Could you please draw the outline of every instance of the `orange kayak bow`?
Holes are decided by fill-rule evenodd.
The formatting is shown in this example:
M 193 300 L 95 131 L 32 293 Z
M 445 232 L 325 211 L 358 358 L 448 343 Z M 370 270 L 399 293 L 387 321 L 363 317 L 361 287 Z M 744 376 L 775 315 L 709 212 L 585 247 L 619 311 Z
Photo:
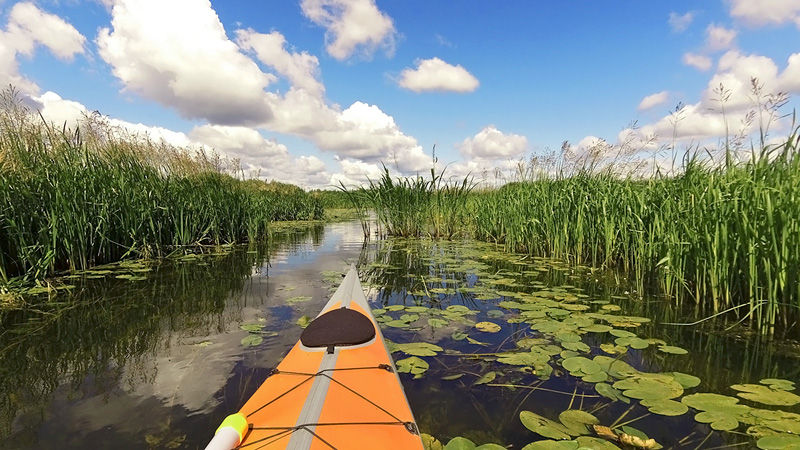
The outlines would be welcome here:
M 226 418 L 205 450 L 256 449 L 316 450 L 321 449 L 423 449 L 422 441 L 392 359 L 386 349 L 382 335 L 366 301 L 355 266 L 351 266 L 342 283 L 319 314 L 303 331 L 299 340 L 284 359 L 238 412 Z

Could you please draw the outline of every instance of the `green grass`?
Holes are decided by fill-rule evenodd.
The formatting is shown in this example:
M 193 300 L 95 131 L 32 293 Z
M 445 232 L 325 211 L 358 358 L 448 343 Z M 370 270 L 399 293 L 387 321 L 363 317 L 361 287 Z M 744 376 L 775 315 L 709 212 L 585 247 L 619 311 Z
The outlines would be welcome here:
M 225 162 L 198 150 L 178 148 L 123 133 L 108 127 L 95 117 L 78 130 L 55 129 L 16 104 L 13 90 L 2 93 L 4 109 L 0 111 L 0 290 L 11 283 L 40 281 L 60 271 L 81 269 L 130 257 L 152 257 L 191 247 L 249 242 L 266 239 L 270 220 L 321 219 L 323 212 L 321 203 L 297 187 L 253 180 L 241 181 L 221 172 Z

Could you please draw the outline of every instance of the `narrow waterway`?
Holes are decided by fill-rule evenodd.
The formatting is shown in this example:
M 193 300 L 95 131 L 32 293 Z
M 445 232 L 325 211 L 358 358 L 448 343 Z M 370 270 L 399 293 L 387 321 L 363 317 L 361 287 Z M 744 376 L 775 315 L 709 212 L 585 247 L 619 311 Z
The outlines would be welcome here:
M 733 385 L 758 385 L 762 379 L 799 380 L 800 362 L 789 345 L 780 349 L 761 340 L 657 323 L 691 320 L 690 314 L 663 299 L 642 297 L 630 289 L 624 277 L 555 262 L 506 254 L 486 243 L 396 239 L 364 243 L 360 224 L 354 222 L 300 227 L 279 231 L 265 247 L 161 263 L 95 271 L 69 281 L 76 286 L 45 309 L 7 312 L 0 330 L 0 449 L 97 449 L 203 448 L 224 416 L 236 411 L 299 338 L 301 316 L 315 316 L 351 262 L 357 264 L 385 337 L 396 344 L 427 342 L 437 347 L 427 353 L 407 347 L 393 353 L 396 362 L 419 356 L 430 367 L 421 374 L 400 374 L 421 430 L 445 442 L 462 435 L 479 444 L 493 442 L 516 449 L 548 436 L 535 433 L 521 423 L 520 412 L 527 411 L 555 421 L 568 408 L 589 411 L 605 426 L 627 423 L 667 448 L 755 448 L 755 439 L 746 434 L 794 431 L 800 424 L 797 404 L 765 404 L 762 397 L 740 398 L 749 411 L 738 415 L 733 426 L 694 418 L 699 411 L 661 413 L 695 392 L 737 397 Z M 664 387 L 665 374 L 676 374 L 682 391 L 644 399 L 659 406 L 641 406 L 636 383 L 655 392 Z M 636 375 L 612 366 L 597 370 L 587 362 L 600 356 L 624 362 Z M 788 425 L 757 422 L 766 410 L 782 410 Z M 764 389 L 781 392 L 777 384 L 761 383 Z M 634 384 L 621 395 L 623 378 Z M 621 389 L 601 390 L 600 384 Z

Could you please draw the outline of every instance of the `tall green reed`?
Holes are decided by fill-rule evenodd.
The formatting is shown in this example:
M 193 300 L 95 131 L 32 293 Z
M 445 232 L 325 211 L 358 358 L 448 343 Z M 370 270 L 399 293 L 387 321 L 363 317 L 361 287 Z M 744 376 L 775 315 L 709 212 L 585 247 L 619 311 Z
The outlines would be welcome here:
M 3 93 L 3 107 L 0 111 L 0 289 L 15 278 L 30 282 L 43 279 L 61 270 L 78 270 L 132 256 L 141 257 L 161 256 L 182 248 L 238 243 L 266 239 L 268 223 L 272 220 L 312 219 L 322 217 L 321 203 L 298 188 L 280 190 L 256 180 L 241 181 L 221 172 L 223 161 L 200 150 L 178 148 L 124 133 L 108 127 L 99 116 L 88 117 L 81 127 L 73 130 L 55 128 L 20 106 L 12 89 Z
M 430 179 L 420 176 L 392 178 L 388 169 L 384 165 L 382 174 L 379 180 L 369 180 L 368 186 L 350 189 L 341 184 L 340 190 L 346 193 L 352 205 L 362 217 L 362 226 L 366 236 L 370 235 L 368 211 L 374 212 L 378 228 L 376 232 L 380 235 L 405 236 L 425 236 L 451 238 L 468 230 L 464 225 L 468 219 L 468 197 L 474 186 L 470 176 L 460 181 L 447 180 L 444 176 L 445 170 L 439 173 L 432 169 Z
M 775 326 L 790 327 L 800 316 L 800 278 L 800 161 L 797 156 L 799 135 L 796 130 L 784 143 L 752 151 L 753 158 L 743 163 L 733 164 L 727 153 L 724 165 L 713 165 L 696 157 L 689 158 L 678 176 L 619 177 L 606 170 L 579 170 L 507 185 L 497 191 L 478 196 L 475 211 L 476 237 L 504 244 L 510 250 L 555 257 L 602 267 L 618 267 L 631 273 L 642 289 L 656 283 L 666 294 L 695 300 L 700 311 L 717 312 L 742 304 L 749 304 L 740 317 L 767 334 L 773 332 Z

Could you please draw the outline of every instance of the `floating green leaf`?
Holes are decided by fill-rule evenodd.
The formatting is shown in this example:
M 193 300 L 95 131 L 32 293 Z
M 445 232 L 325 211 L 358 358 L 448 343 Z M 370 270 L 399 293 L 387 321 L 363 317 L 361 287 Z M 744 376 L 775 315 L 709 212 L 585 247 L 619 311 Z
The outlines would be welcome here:
M 396 362 L 397 371 L 401 373 L 409 373 L 415 375 L 415 378 L 421 378 L 424 373 L 429 369 L 429 364 L 425 361 L 415 356 L 403 359 Z
M 255 346 L 256 346 L 262 343 L 263 339 L 263 337 L 259 335 L 255 334 L 249 334 L 241 340 L 241 344 L 246 347 Z
M 658 347 L 661 352 L 673 354 L 686 354 L 689 352 L 688 351 L 680 347 L 674 346 L 664 345 Z
M 313 319 L 309 316 L 308 315 L 304 315 L 297 320 L 296 324 L 303 328 L 305 328 L 310 324 Z
M 490 344 L 483 342 L 474 339 L 470 337 L 467 337 L 467 341 L 470 343 L 477 345 L 480 345 L 485 346 Z
M 444 450 L 473 450 L 477 447 L 471 440 L 461 437 L 456 437 L 451 439 L 444 448 Z
M 609 331 L 610 334 L 616 337 L 636 337 L 636 333 L 635 335 L 634 333 L 624 330 L 613 329 Z
M 474 385 L 479 385 L 489 383 L 495 379 L 497 375 L 497 372 L 492 371 L 485 374 L 475 381 Z
M 620 448 L 612 443 L 603 439 L 598 438 L 594 437 L 585 436 L 581 436 L 577 438 L 577 442 L 579 443 L 580 447 L 593 450 L 620 450 Z
M 625 403 L 630 403 L 630 399 L 629 399 L 622 394 L 622 392 L 616 389 L 610 385 L 602 382 L 595 384 L 595 390 L 600 394 L 609 399 L 622 401 Z
M 585 327 L 583 327 L 582 330 L 587 332 L 602 333 L 608 332 L 614 329 L 610 326 L 601 324 L 595 324 Z
M 695 415 L 695 420 L 701 423 L 709 423 L 712 429 L 719 431 L 729 431 L 738 427 L 739 423 L 737 416 L 728 412 L 718 411 L 704 411 Z
M 651 413 L 667 416 L 678 416 L 688 412 L 688 406 L 682 403 L 668 399 L 651 399 L 649 400 L 643 400 L 639 403 L 648 408 Z
M 425 433 L 421 433 L 420 436 L 423 443 L 424 450 L 443 450 L 443 445 L 437 439 L 430 435 Z
M 562 360 L 562 366 L 573 374 L 577 373 L 583 375 L 588 375 L 596 373 L 602 370 L 599 364 L 587 358 L 580 356 L 577 357 L 569 358 Z
M 530 430 L 545 437 L 553 439 L 570 439 L 569 430 L 563 425 L 543 417 L 530 411 L 522 411 L 520 414 L 520 419 L 524 426 Z
M 678 372 L 672 372 L 672 375 L 677 382 L 685 389 L 693 388 L 699 385 L 701 381 L 700 378 L 691 375 Z
M 789 434 L 780 434 L 776 435 L 763 437 L 758 440 L 756 444 L 760 449 L 767 450 L 800 450 L 800 436 Z
M 790 406 L 800 403 L 800 396 L 784 390 L 774 390 L 764 385 L 746 384 L 737 384 L 730 387 L 741 392 L 736 395 L 749 400 L 769 405 Z
M 314 297 L 308 296 L 295 296 L 287 299 L 286 302 L 287 305 L 293 305 L 299 303 L 308 301 L 312 299 Z
M 457 332 L 453 332 L 451 336 L 453 340 L 462 340 L 468 337 L 469 336 L 465 333 L 460 331 L 455 331 Z
M 463 377 L 464 374 L 462 373 L 460 374 L 456 374 L 442 377 L 441 379 L 443 380 L 450 381 L 458 379 L 462 377 Z
M 479 446 L 474 449 L 477 450 L 506 450 L 506 448 L 497 444 L 492 443 L 488 443 Z
M 783 379 L 775 379 L 772 378 L 768 379 L 763 379 L 758 382 L 768 385 L 771 389 L 780 390 L 785 390 L 789 391 L 795 389 L 795 382 Z
M 599 371 L 599 372 L 593 374 L 582 376 L 582 380 L 589 383 L 594 383 L 603 382 L 607 380 L 608 379 L 608 375 L 604 372 L 603 371 Z
M 247 324 L 239 326 L 241 329 L 252 333 L 257 333 L 261 331 L 264 326 L 265 325 L 257 324 Z
M 405 311 L 413 313 L 422 313 L 427 312 L 431 309 L 430 308 L 422 306 L 411 306 L 405 308 Z
M 528 444 L 520 450 L 577 450 L 579 446 L 578 441 L 572 440 L 564 440 L 560 441 L 548 440 L 541 440 Z
M 559 413 L 559 419 L 563 425 L 573 432 L 572 434 L 588 434 L 589 430 L 588 426 L 599 424 L 599 420 L 593 415 L 587 412 L 580 410 L 567 410 Z
M 670 399 L 678 397 L 683 394 L 683 387 L 671 376 L 659 374 L 650 374 L 640 373 L 621 380 L 614 383 L 613 387 L 622 391 L 625 396 L 638 399 Z
M 492 322 L 480 322 L 475 325 L 475 328 L 482 332 L 493 333 L 499 332 L 501 329 L 500 325 L 496 324 Z
M 437 352 L 443 351 L 442 347 L 437 345 L 425 342 L 416 342 L 412 343 L 394 343 L 393 350 L 391 351 L 400 351 L 412 356 L 436 356 Z
M 447 325 L 448 321 L 442 319 L 436 318 L 428 318 L 428 323 L 431 327 L 436 328 L 441 328 Z
M 586 344 L 582 342 L 562 342 L 563 347 L 568 350 L 584 352 L 590 352 L 590 347 Z

